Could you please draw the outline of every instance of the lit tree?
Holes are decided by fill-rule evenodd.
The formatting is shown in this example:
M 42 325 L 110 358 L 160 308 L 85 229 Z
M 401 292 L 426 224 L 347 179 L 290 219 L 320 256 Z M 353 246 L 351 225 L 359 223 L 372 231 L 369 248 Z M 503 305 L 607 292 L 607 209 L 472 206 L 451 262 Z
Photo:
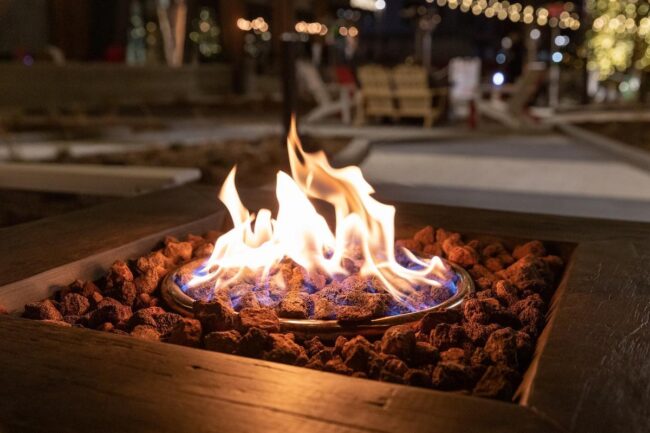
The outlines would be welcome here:
M 588 68 L 593 71 L 597 71 L 601 80 L 607 79 L 616 72 L 626 72 L 632 67 L 642 71 L 650 69 L 650 19 L 648 15 L 650 8 L 649 2 L 634 0 L 587 0 L 587 7 L 590 13 L 594 17 L 592 29 L 588 32 L 590 59 L 588 63 Z

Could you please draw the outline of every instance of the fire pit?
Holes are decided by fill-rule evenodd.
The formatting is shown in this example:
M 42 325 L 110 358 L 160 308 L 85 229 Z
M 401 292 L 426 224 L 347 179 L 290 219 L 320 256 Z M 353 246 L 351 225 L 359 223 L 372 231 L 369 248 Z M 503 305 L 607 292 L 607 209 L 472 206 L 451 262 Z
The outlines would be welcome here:
M 544 325 L 544 313 L 563 272 L 564 260 L 539 241 L 525 242 L 461 234 L 425 225 L 410 237 L 395 240 L 395 208 L 375 200 L 358 167 L 332 168 L 323 153 L 304 153 L 294 126 L 287 141 L 292 176 L 278 172 L 276 194 L 279 207 L 275 217 L 269 208 L 252 213 L 243 206 L 235 185 L 235 169 L 226 179 L 219 197 L 229 211 L 233 227 L 224 233 L 212 232 L 204 236 L 190 235 L 184 240 L 168 236 L 162 247 L 129 262 L 117 260 L 104 277 L 94 282 L 76 281 L 56 293 L 53 299 L 25 305 L 24 317 L 137 337 L 301 366 L 353 376 L 450 391 L 465 391 L 484 397 L 511 399 L 530 361 L 536 341 Z M 330 204 L 335 218 L 331 224 L 312 202 Z

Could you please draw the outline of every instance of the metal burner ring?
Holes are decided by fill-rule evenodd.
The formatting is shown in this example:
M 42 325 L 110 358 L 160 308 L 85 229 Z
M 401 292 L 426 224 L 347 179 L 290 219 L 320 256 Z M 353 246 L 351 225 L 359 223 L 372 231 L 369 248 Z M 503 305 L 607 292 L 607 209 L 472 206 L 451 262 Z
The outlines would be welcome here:
M 443 302 L 432 307 L 415 312 L 401 314 L 372 319 L 368 321 L 359 323 L 342 323 L 336 320 L 293 319 L 279 318 L 281 330 L 285 332 L 290 332 L 302 337 L 309 337 L 318 336 L 325 339 L 332 339 L 338 336 L 371 335 L 381 335 L 391 326 L 415 322 L 430 312 L 458 308 L 470 293 L 474 292 L 474 283 L 467 271 L 456 264 L 443 260 L 452 268 L 458 277 L 456 294 Z M 186 294 L 176 282 L 176 277 L 183 268 L 190 267 L 198 267 L 197 263 L 202 262 L 206 259 L 202 258 L 184 264 L 167 274 L 161 286 L 162 297 L 167 304 L 176 311 L 187 316 L 192 316 L 192 306 L 195 300 Z

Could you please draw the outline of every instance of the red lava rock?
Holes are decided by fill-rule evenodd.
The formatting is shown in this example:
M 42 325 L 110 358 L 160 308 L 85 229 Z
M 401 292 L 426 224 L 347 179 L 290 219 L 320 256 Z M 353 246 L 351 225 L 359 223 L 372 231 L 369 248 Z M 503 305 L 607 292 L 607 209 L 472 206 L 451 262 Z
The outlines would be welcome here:
M 155 316 L 156 328 L 159 334 L 163 337 L 169 336 L 172 331 L 177 324 L 179 322 L 183 320 L 183 316 L 178 314 L 169 312 L 165 312 L 165 313 Z
M 127 264 L 122 261 L 115 261 L 111 267 L 106 278 L 106 289 L 105 294 L 128 306 L 132 305 L 137 293 L 135 285 L 133 282 L 134 278 L 132 273 Z
M 334 353 L 338 355 L 341 355 L 343 350 L 345 346 L 348 341 L 344 336 L 338 336 L 336 340 L 335 341 L 334 349 Z
M 274 309 L 268 308 L 243 308 L 239 314 L 241 328 L 245 331 L 253 327 L 262 329 L 270 333 L 276 333 L 280 331 L 280 323 L 277 315 Z
M 440 354 L 437 348 L 436 348 L 429 343 L 425 342 L 418 341 L 416 342 L 413 359 L 413 363 L 418 366 L 423 365 L 432 364 L 436 364 L 440 358 Z
M 108 287 L 116 286 L 128 281 L 131 282 L 133 281 L 133 275 L 130 269 L 126 263 L 118 260 L 110 267 L 108 274 L 106 278 Z
M 315 355 L 317 353 L 326 348 L 325 347 L 325 346 L 322 342 L 319 337 L 314 337 L 305 341 L 303 345 L 307 351 L 307 352 L 310 357 Z
M 542 260 L 546 263 L 549 268 L 556 276 L 560 275 L 564 267 L 564 262 L 562 258 L 553 255 L 550 255 L 542 258 Z
M 152 270 L 156 271 L 160 277 L 164 276 L 167 272 L 167 271 L 173 264 L 172 260 L 165 256 L 162 251 L 158 250 L 151 253 L 145 256 L 139 258 L 136 263 L 136 266 L 141 273 L 145 273 Z
M 443 251 L 441 246 L 440 244 L 436 242 L 436 243 L 426 245 L 423 249 L 423 253 L 428 256 L 436 256 L 440 257 L 443 255 Z
M 126 325 L 132 315 L 132 311 L 130 307 L 122 304 L 113 298 L 106 297 L 97 304 L 97 308 L 90 313 L 88 324 L 91 328 L 95 328 L 105 322 L 110 322 L 117 327 L 121 327 Z
M 354 371 L 346 365 L 340 357 L 335 357 L 325 363 L 323 367 L 324 371 L 332 372 L 340 374 L 349 375 L 353 375 Z
M 464 363 L 466 359 L 466 355 L 464 350 L 460 348 L 451 348 L 443 352 L 440 352 L 440 362 L 449 362 Z
M 131 331 L 130 335 L 137 338 L 145 340 L 156 341 L 160 341 L 160 335 L 157 330 L 153 327 L 145 325 L 138 325 Z
M 440 323 L 459 323 L 462 317 L 461 313 L 456 310 L 446 309 L 444 310 L 432 311 L 428 313 L 422 318 L 418 324 L 418 330 L 424 334 L 428 334 Z
M 200 321 L 205 332 L 225 331 L 226 330 L 235 329 L 239 323 L 239 317 L 232 308 L 220 299 L 216 299 L 210 302 L 196 301 L 193 305 L 193 311 L 196 318 Z
M 553 280 L 554 276 L 546 263 L 541 259 L 532 255 L 528 255 L 520 259 L 510 266 L 504 272 L 506 278 L 520 290 L 532 290 L 536 292 L 542 292 L 548 289 Z
M 487 258 L 484 262 L 485 267 L 491 271 L 493 272 L 497 272 L 503 270 L 504 266 L 501 260 L 497 258 Z
M 472 381 L 472 373 L 469 367 L 463 364 L 455 362 L 444 362 L 440 361 L 434 369 L 432 375 L 432 385 L 435 389 L 446 390 L 456 390 L 466 388 L 470 386 Z
M 353 324 L 366 322 L 371 320 L 373 316 L 373 311 L 369 309 L 362 306 L 337 306 L 336 309 L 336 317 L 338 321 L 344 324 Z
M 23 313 L 23 317 L 31 319 L 42 320 L 46 320 L 63 321 L 63 316 L 57 308 L 53 301 L 49 300 L 44 300 L 46 301 L 31 303 L 26 305 Z
M 437 242 L 442 243 L 449 238 L 461 239 L 460 238 L 460 234 L 458 233 L 448 231 L 442 228 L 440 228 L 436 230 L 436 240 Z
M 518 301 L 517 290 L 512 284 L 505 280 L 501 280 L 496 283 L 495 288 L 495 293 L 498 298 L 506 305 L 511 305 Z
M 395 241 L 395 249 L 396 253 L 401 253 L 403 247 L 404 248 L 412 252 L 418 252 L 422 249 L 422 245 L 417 240 L 411 239 L 403 239 Z
M 60 305 L 61 309 L 61 313 L 64 315 L 75 315 L 80 316 L 86 313 L 90 307 L 90 303 L 88 299 L 80 294 L 76 293 L 69 293 L 63 297 Z
M 408 367 L 406 363 L 400 359 L 396 358 L 389 358 L 385 362 L 380 374 L 380 380 L 395 383 L 404 383 L 404 376 L 408 371 Z
M 153 306 L 157 306 L 158 299 L 146 293 L 140 293 L 136 298 L 132 307 L 135 312 L 141 309 L 148 308 Z
M 461 266 L 466 267 L 470 267 L 478 263 L 478 255 L 474 249 L 468 246 L 458 246 L 451 248 L 448 254 L 449 260 Z
M 240 297 L 238 298 L 237 303 L 237 310 L 241 311 L 242 309 L 249 308 L 260 308 L 262 307 L 258 299 L 256 294 L 251 291 L 246 293 L 245 293 Z M 252 290 L 255 286 L 250 286 Z
M 194 247 L 193 252 L 193 257 L 196 258 L 209 257 L 212 253 L 214 249 L 214 244 L 206 242 L 206 243 Z
M 110 332 L 114 330 L 115 329 L 114 325 L 110 322 L 105 322 L 97 327 L 96 329 L 100 331 L 106 332 Z
M 403 360 L 408 360 L 412 359 L 415 349 L 416 341 L 414 329 L 409 325 L 401 325 L 389 328 L 384 334 L 381 340 L 381 349 L 382 353 L 396 356 Z
M 251 328 L 243 336 L 240 341 L 238 352 L 240 355 L 258 358 L 262 357 L 263 353 L 272 349 L 273 347 L 274 340 L 267 331 L 257 328 Z
M 372 344 L 362 336 L 357 336 L 346 342 L 341 351 L 342 358 L 346 366 L 347 366 L 355 371 L 366 371 L 368 367 L 368 362 L 374 351 Z
M 92 308 L 96 308 L 97 305 L 104 299 L 103 295 L 99 292 L 93 292 L 88 298 L 92 307 Z
M 71 284 L 69 288 L 72 293 L 77 293 L 89 299 L 95 294 L 101 293 L 99 289 L 93 282 L 89 281 L 77 280 Z
M 313 298 L 314 312 L 314 319 L 319 320 L 330 320 L 335 319 L 337 314 L 336 307 L 332 302 L 325 298 L 319 297 Z
M 511 367 L 517 367 L 518 363 L 517 354 L 516 336 L 513 330 L 509 328 L 504 328 L 493 332 L 489 337 L 485 345 L 484 349 L 487 354 L 494 363 L 501 363 Z
M 523 326 L 522 330 L 523 330 L 533 335 L 538 335 L 544 327 L 545 323 L 545 317 L 543 313 L 538 309 L 533 307 L 527 307 L 521 311 L 518 315 L 519 320 Z
M 174 344 L 192 347 L 199 347 L 201 340 L 201 324 L 198 320 L 187 318 L 182 318 L 176 322 L 171 332 L 167 341 Z
M 451 347 L 460 347 L 466 338 L 465 332 L 462 326 L 457 324 L 450 324 L 442 323 L 437 325 L 430 335 L 430 343 L 441 351 L 445 350 Z
M 497 398 L 503 400 L 511 400 L 516 388 L 516 384 L 519 380 L 519 376 L 516 371 L 504 366 L 489 366 L 481 378 L 473 389 L 473 394 L 480 397 Z
M 474 344 L 478 345 L 483 346 L 491 333 L 501 328 L 501 326 L 495 323 L 491 323 L 486 325 L 478 322 L 464 322 L 463 327 L 467 336 Z
M 303 292 L 298 293 L 294 292 L 289 294 L 280 302 L 278 314 L 281 317 L 299 319 L 305 319 L 309 317 L 309 295 Z
M 294 335 L 290 333 L 286 334 L 279 334 L 270 334 L 272 341 L 272 348 L 263 354 L 263 359 L 271 361 L 279 362 L 294 365 L 305 365 L 309 359 L 303 347 L 295 343 Z
M 190 260 L 192 256 L 192 246 L 190 242 L 181 242 L 173 240 L 168 240 L 164 249 L 163 254 L 174 262 L 174 263 L 185 262 Z
M 63 319 L 65 322 L 70 324 L 73 325 L 80 323 L 81 317 L 82 316 L 74 315 L 65 315 Z
M 208 333 L 204 337 L 205 348 L 212 351 L 232 354 L 236 353 L 242 337 L 238 331 L 234 330 L 230 330 L 228 331 L 220 331 Z
M 435 243 L 435 231 L 432 226 L 426 226 L 414 234 L 413 239 L 418 242 L 422 245 L 427 245 Z
M 149 308 L 144 308 L 137 311 L 133 314 L 129 321 L 129 326 L 134 327 L 140 325 L 144 325 L 153 327 L 157 327 L 156 317 L 165 313 L 166 311 L 159 307 L 147 307 Z
M 420 369 L 409 369 L 404 375 L 404 379 L 405 383 L 412 386 L 425 387 L 430 387 L 432 382 L 431 374 L 424 370 Z
M 136 277 L 134 283 L 136 290 L 138 294 L 150 294 L 154 292 L 158 287 L 159 283 L 161 279 L 156 268 L 150 269 Z
M 542 257 L 546 255 L 546 250 L 543 244 L 539 240 L 534 240 L 521 245 L 516 246 L 513 251 L 512 255 L 514 259 L 518 260 L 528 255 L 532 255 L 538 257 Z

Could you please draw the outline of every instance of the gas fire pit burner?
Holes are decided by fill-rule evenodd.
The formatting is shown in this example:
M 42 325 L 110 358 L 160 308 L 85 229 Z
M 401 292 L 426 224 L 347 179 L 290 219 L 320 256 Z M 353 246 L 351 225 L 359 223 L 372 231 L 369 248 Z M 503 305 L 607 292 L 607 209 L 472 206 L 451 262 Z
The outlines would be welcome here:
M 377 318 L 357 323 L 343 322 L 336 320 L 295 319 L 279 318 L 281 330 L 305 337 L 318 336 L 322 338 L 353 335 L 381 335 L 391 326 L 415 322 L 430 312 L 458 308 L 467 296 L 474 291 L 474 284 L 470 276 L 465 269 L 453 263 L 443 260 L 447 265 L 451 267 L 458 278 L 456 285 L 457 291 L 449 298 L 434 306 L 418 311 Z M 199 259 L 187 263 L 170 272 L 163 281 L 161 288 L 162 297 L 168 305 L 176 311 L 187 316 L 193 316 L 192 310 L 195 299 L 187 295 L 178 284 L 179 274 L 198 268 L 205 260 Z

